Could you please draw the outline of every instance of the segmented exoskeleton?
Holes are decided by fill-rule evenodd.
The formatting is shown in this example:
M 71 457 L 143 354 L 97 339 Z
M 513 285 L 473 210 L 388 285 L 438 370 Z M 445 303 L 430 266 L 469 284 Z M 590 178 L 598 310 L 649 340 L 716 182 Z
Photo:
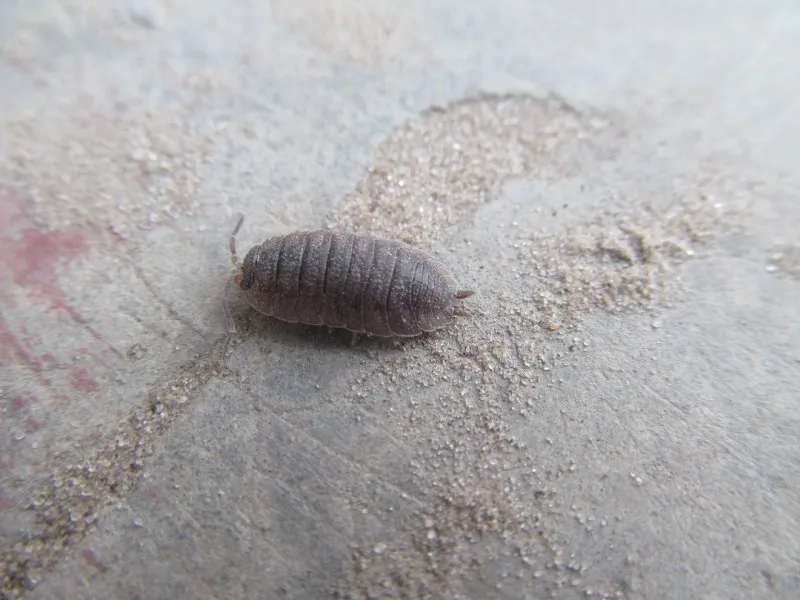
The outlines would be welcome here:
M 235 238 L 244 218 L 241 214 L 230 240 L 231 257 L 238 272 L 226 284 L 223 305 L 230 334 L 236 331 L 226 300 L 234 282 L 243 291 L 249 303 L 259 312 L 284 321 L 340 328 L 381 337 L 410 337 L 442 328 L 450 324 L 456 316 L 466 315 L 459 301 L 472 295 L 474 291 L 457 289 L 455 280 L 442 264 L 429 254 L 402 242 L 378 238 L 371 235 L 325 230 L 293 232 L 287 235 L 271 237 L 249 250 L 242 263 L 238 265 Z

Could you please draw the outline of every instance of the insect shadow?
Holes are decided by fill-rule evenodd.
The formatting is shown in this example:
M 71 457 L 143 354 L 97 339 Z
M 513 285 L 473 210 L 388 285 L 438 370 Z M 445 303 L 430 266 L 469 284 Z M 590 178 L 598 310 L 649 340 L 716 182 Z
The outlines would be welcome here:
M 268 339 L 276 345 L 299 345 L 312 344 L 321 348 L 362 350 L 367 349 L 377 349 L 389 351 L 402 351 L 412 348 L 428 339 L 436 337 L 438 332 L 427 333 L 411 338 L 392 338 L 373 336 L 366 334 L 356 334 L 345 329 L 287 322 L 267 317 L 248 305 L 237 311 L 237 330 L 235 334 L 226 333 L 227 339 L 233 339 L 234 334 L 243 340 L 251 338 Z

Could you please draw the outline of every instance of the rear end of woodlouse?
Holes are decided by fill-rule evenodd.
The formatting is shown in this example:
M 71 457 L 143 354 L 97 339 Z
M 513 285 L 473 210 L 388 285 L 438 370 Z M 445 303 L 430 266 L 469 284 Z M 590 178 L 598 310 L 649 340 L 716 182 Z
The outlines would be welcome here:
M 429 254 L 404 243 L 368 235 L 326 230 L 304 231 L 269 238 L 250 249 L 240 266 L 236 254 L 235 237 L 244 219 L 241 214 L 230 240 L 231 257 L 238 273 L 226 283 L 223 306 L 230 334 L 236 330 L 226 301 L 232 285 L 237 284 L 253 308 L 264 314 L 287 322 L 326 326 L 382 337 L 412 337 L 449 326 L 456 316 L 466 315 L 459 302 L 472 295 L 473 291 L 457 289 L 455 280 L 443 265 Z

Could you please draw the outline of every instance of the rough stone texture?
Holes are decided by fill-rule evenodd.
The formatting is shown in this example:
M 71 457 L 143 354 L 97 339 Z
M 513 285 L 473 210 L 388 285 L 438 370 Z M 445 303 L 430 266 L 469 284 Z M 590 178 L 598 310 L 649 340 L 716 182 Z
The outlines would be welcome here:
M 800 284 L 797 78 L 800 14 L 795 2 L 522 2 L 235 2 L 38 0 L 0 5 L 0 598 L 166 598 L 796 598 L 800 596 Z M 238 335 L 228 343 L 219 297 L 230 270 L 226 240 L 239 210 L 247 215 L 239 252 L 268 236 L 321 225 L 393 236 L 437 254 L 476 295 L 467 301 L 473 314 L 446 331 L 397 344 L 368 339 L 351 348 L 347 334 L 268 321 L 234 298 Z

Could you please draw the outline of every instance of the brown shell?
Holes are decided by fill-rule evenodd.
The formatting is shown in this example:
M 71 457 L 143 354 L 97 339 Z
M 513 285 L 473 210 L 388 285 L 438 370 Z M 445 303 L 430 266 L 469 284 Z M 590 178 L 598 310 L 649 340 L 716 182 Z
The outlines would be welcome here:
M 428 254 L 401 242 L 377 238 L 371 235 L 320 230 L 299 232 L 269 238 L 248 252 L 235 279 L 251 305 L 260 312 L 283 321 L 340 328 L 381 337 L 414 336 L 448 326 L 461 311 L 458 301 L 471 295 L 471 291 L 457 289 L 455 281 L 443 265 Z

